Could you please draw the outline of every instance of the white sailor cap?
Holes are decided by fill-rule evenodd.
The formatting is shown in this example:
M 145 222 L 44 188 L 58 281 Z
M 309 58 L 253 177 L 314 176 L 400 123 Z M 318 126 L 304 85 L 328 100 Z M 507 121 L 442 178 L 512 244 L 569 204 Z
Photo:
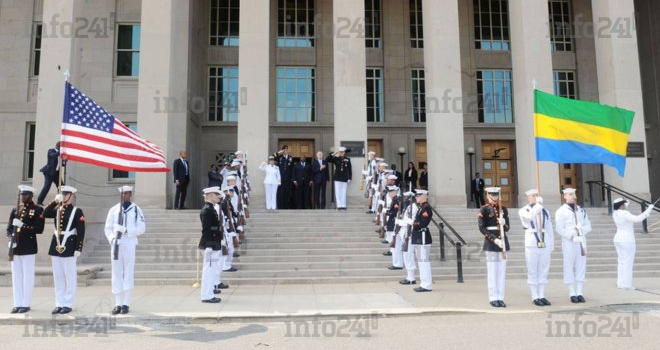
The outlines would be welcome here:
M 232 191 L 233 193 L 234 189 L 232 186 L 224 186 L 223 188 L 222 186 L 222 191 L 224 192 L 228 191 Z
M 403 195 L 406 196 L 414 196 L 415 194 L 415 193 L 411 191 L 406 191 L 408 192 L 404 192 Z
M 129 192 L 133 192 L 133 187 L 131 186 L 125 185 L 123 186 L 118 188 L 118 190 L 120 193 Z
M 395 175 L 390 175 L 386 178 L 389 180 L 396 180 L 399 178 Z
M 368 155 L 374 155 L 377 153 L 374 151 L 370 151 L 369 150 Z
M 342 147 L 338 147 L 338 152 L 344 152 L 346 151 L 346 147 L 340 146 Z
M 417 189 L 415 190 L 415 194 L 416 196 L 423 195 L 428 195 L 429 192 L 427 190 Z
M 623 198 L 618 198 L 613 201 L 613 204 L 618 204 L 623 202 L 628 203 L 629 201 L 627 199 Z
M 576 190 L 577 189 L 571 188 L 566 188 L 562 190 L 562 193 L 565 194 L 575 194 Z
M 227 181 L 231 180 L 235 180 L 238 178 L 234 175 L 230 175 L 226 177 L 226 179 Z
M 243 164 L 242 163 L 242 161 L 238 159 L 234 159 L 231 164 L 231 166 L 235 166 Z
M 380 163 L 382 163 L 384 162 L 384 158 L 378 157 L 374 159 L 376 160 L 376 161 Z M 383 164 L 387 165 L 387 163 L 385 163 Z
M 393 191 L 398 191 L 399 189 L 399 187 L 395 186 L 387 186 L 388 191 L 392 192 Z
M 527 196 L 536 195 L 540 194 L 539 193 L 538 189 L 531 189 L 525 192 L 526 197 Z
M 381 160 L 378 164 L 379 168 L 380 166 L 384 167 L 388 167 L 388 164 L 384 162 Z
M 25 185 L 19 185 L 18 188 L 21 194 L 31 193 L 34 194 L 37 190 L 37 189 L 31 186 Z
M 212 186 L 214 187 L 209 187 L 202 190 L 205 195 L 211 193 L 221 194 L 220 188 L 217 186 Z
M 499 187 L 487 187 L 489 188 L 485 188 L 485 192 L 489 194 L 499 194 L 501 190 Z
M 269 160 L 275 160 L 275 157 L 271 155 L 271 156 L 268 157 Z
M 235 155 L 240 155 L 245 154 L 241 151 L 239 150 L 235 152 Z
M 74 187 L 70 186 L 62 186 L 61 190 L 64 194 L 65 192 L 72 193 L 76 193 L 77 191 L 78 190 Z

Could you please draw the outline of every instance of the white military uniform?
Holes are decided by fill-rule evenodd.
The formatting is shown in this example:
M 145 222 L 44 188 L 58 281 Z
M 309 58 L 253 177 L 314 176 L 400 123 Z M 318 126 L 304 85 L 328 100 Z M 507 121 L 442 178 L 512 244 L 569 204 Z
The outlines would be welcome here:
M 125 210 L 122 204 L 117 204 L 110 209 L 107 216 L 104 229 L 105 235 L 111 246 L 112 284 L 112 293 L 115 295 L 116 305 L 123 305 L 130 306 L 130 300 L 131 292 L 134 286 L 135 253 L 139 235 L 145 234 L 145 221 L 143 213 L 139 207 L 135 203 L 131 203 Z M 123 216 L 123 224 L 119 226 L 118 222 L 120 211 Z M 117 260 L 114 259 L 114 249 L 118 249 L 117 256 Z M 119 239 L 118 237 L 118 231 L 124 231 Z M 115 248 L 115 241 L 119 245 Z
M 403 263 L 407 273 L 406 280 L 410 282 L 415 282 L 415 274 L 416 268 L 415 253 L 412 244 L 412 233 L 408 238 L 408 248 L 407 252 L 402 252 L 403 244 L 406 235 L 409 228 L 407 227 L 412 226 L 418 207 L 413 197 L 411 202 L 406 208 L 404 213 L 399 221 L 400 229 L 397 235 L 397 243 L 401 241 L 401 245 L 397 244 L 394 254 L 402 254 L 403 259 Z M 408 192 L 403 195 L 406 196 L 414 196 L 413 192 Z M 412 232 L 412 227 L 410 229 Z
M 636 247 L 634 231 L 634 224 L 642 221 L 649 217 L 654 207 L 650 205 L 646 211 L 641 214 L 636 216 L 632 214 L 627 210 L 623 208 L 614 211 L 613 217 L 617 230 L 613 240 L 618 256 L 617 287 L 623 289 L 634 289 L 632 281 L 634 260 L 636 251 Z M 623 199 L 614 200 L 614 204 L 625 201 Z
M 564 279 L 564 283 L 568 285 L 570 296 L 579 296 L 583 294 L 583 287 L 585 279 L 586 269 L 586 255 L 587 247 L 586 236 L 592 230 L 590 221 L 585 210 L 576 204 L 572 206 L 568 204 L 564 204 L 555 212 L 556 231 L 562 238 L 563 267 Z M 581 245 L 585 252 L 583 257 L 581 253 Z M 579 239 L 577 232 L 579 229 L 579 234 Z
M 551 259 L 551 254 L 554 249 L 554 238 L 552 222 L 549 212 L 538 203 L 533 206 L 529 204 L 519 210 L 519 214 L 523 228 L 525 229 L 525 253 L 527 269 L 527 282 L 529 286 L 533 300 L 541 299 L 545 297 L 545 287 L 548 282 L 548 277 Z M 545 247 L 538 247 L 541 241 Z M 541 232 L 537 229 L 540 225 L 542 228 Z
M 264 184 L 266 196 L 266 210 L 273 210 L 277 209 L 277 189 L 281 182 L 281 177 L 278 166 L 269 164 L 263 163 L 258 167 L 261 171 L 265 172 L 265 178 L 263 182 Z

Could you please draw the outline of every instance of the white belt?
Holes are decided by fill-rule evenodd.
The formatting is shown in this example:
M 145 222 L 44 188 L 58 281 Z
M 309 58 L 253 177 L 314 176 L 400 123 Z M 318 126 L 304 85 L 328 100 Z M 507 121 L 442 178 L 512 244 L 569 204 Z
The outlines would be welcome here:
M 60 231 L 60 235 L 67 237 L 74 235 L 77 235 L 77 231 L 75 228 L 74 230 L 66 231 Z M 56 230 L 54 230 L 54 235 L 57 235 L 58 233 L 58 231 Z
M 493 226 L 489 226 L 491 227 L 486 227 L 487 230 L 499 230 L 500 228 L 495 226 L 495 227 Z

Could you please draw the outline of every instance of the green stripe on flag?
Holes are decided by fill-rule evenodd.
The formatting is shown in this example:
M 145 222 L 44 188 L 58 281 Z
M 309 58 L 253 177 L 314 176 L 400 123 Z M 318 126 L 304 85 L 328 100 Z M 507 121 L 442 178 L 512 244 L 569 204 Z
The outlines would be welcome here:
M 535 113 L 542 114 L 554 118 L 568 120 L 608 128 L 628 134 L 630 133 L 633 121 L 634 112 L 619 108 L 607 106 L 592 102 L 575 100 L 556 96 L 535 89 Z

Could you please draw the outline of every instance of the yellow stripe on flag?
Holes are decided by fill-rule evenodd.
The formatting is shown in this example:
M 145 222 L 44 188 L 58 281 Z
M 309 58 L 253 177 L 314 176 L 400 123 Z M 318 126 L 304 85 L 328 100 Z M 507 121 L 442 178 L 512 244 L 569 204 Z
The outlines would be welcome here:
M 562 140 L 573 141 L 601 147 L 611 152 L 625 157 L 629 138 L 629 135 L 615 130 L 594 125 L 586 124 L 563 119 L 553 118 L 536 112 L 535 117 L 535 136 L 553 140 Z

